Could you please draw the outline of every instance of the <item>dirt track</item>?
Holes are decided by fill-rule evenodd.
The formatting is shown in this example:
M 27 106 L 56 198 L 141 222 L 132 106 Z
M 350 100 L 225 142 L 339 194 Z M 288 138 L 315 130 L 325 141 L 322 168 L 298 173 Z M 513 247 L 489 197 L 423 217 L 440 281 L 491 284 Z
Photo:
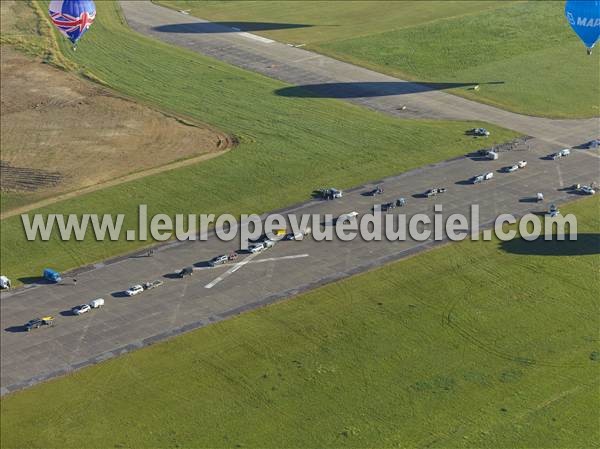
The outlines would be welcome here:
M 184 122 L 147 107 L 117 96 L 108 90 L 25 56 L 4 45 L 1 50 L 1 156 L 3 168 L 2 192 L 21 197 L 17 202 L 21 207 L 3 212 L 2 218 L 39 206 L 41 200 L 45 204 L 62 199 L 66 193 L 72 197 L 80 192 L 146 175 L 149 169 L 153 173 L 214 156 L 230 147 L 231 142 L 228 136 L 206 126 Z M 45 173 L 51 173 L 53 182 L 45 182 Z M 26 179 L 28 172 L 37 174 Z

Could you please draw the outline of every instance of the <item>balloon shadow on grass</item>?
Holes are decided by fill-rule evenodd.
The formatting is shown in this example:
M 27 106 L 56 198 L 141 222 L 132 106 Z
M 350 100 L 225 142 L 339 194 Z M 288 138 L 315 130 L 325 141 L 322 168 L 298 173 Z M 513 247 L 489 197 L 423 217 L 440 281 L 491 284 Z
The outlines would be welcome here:
M 502 242 L 501 247 L 505 252 L 521 255 L 556 256 L 570 256 L 593 255 L 600 254 L 600 234 L 581 233 L 577 235 L 577 240 L 568 240 L 570 235 L 565 235 L 565 240 L 562 241 L 556 240 L 556 236 L 551 240 L 546 240 L 542 237 L 532 241 L 527 241 L 519 237 L 508 241 Z

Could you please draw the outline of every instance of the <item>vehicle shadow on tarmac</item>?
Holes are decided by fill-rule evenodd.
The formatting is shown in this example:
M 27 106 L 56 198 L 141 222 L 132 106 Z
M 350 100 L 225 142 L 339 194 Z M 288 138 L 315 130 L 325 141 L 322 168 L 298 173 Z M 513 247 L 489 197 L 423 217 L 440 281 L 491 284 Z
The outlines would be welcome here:
M 171 24 L 154 27 L 154 31 L 169 33 L 196 34 L 227 33 L 242 32 L 251 32 L 277 30 L 311 27 L 314 25 L 304 24 L 284 23 L 262 22 L 247 22 L 217 21 L 219 22 L 193 23 L 185 23 Z
M 513 254 L 524 255 L 555 256 L 575 256 L 600 254 L 600 234 L 583 233 L 577 235 L 577 240 L 568 240 L 569 236 L 565 235 L 565 240 L 561 241 L 555 239 L 546 241 L 542 237 L 532 241 L 528 241 L 518 238 L 501 243 L 501 248 L 505 251 Z
M 525 197 L 520 199 L 519 202 L 522 203 L 537 203 L 540 201 L 534 196 L 530 197 Z
M 25 332 L 27 331 L 25 326 L 21 325 L 19 326 L 11 326 L 4 329 L 7 332 L 16 333 Z
M 26 285 L 36 284 L 39 285 L 43 285 L 50 284 L 52 283 L 48 281 L 42 277 L 36 276 L 32 276 L 30 277 L 25 277 L 19 278 L 19 281 Z
M 287 87 L 275 90 L 275 93 L 280 96 L 289 97 L 328 98 L 337 98 L 342 99 L 368 97 L 376 97 L 418 93 L 430 91 L 442 90 L 456 88 L 472 87 L 482 84 L 503 84 L 503 81 L 498 81 L 483 83 L 474 82 L 462 83 L 451 83 L 415 82 L 399 81 L 397 82 L 358 82 L 336 83 L 309 84 L 305 85 Z
M 128 296 L 125 291 L 119 291 L 111 293 L 111 296 L 115 298 L 124 298 L 128 297 Z

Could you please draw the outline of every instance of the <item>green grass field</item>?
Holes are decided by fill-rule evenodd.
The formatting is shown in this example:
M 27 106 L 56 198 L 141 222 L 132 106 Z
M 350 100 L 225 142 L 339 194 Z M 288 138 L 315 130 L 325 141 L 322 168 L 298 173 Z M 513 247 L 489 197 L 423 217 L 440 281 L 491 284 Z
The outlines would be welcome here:
M 75 53 L 63 37 L 59 40 L 63 53 L 84 73 L 98 79 L 122 93 L 158 107 L 207 123 L 236 135 L 241 144 L 229 153 L 201 164 L 160 174 L 81 196 L 32 212 L 66 214 L 73 213 L 126 214 L 124 229 L 135 229 L 138 204 L 148 204 L 150 213 L 223 213 L 264 212 L 308 199 L 313 189 L 330 185 L 344 188 L 459 155 L 492 142 L 474 140 L 464 135 L 464 130 L 478 125 L 472 123 L 403 121 L 342 102 L 323 99 L 287 98 L 273 94 L 285 84 L 140 36 L 131 31 L 123 24 L 116 5 L 111 2 L 98 2 L 98 18 Z M 143 246 L 144 242 L 96 242 L 91 235 L 83 242 L 62 242 L 55 238 L 48 242 L 26 242 L 20 216 L 1 221 L 1 262 L 3 274 L 15 279 L 39 275 L 46 265 L 62 270 L 101 260 Z M 509 140 L 515 133 L 488 125 L 496 142 Z
M 158 1 L 163 4 L 179 9 L 190 9 L 192 13 L 206 19 L 237 23 L 238 27 L 285 42 L 306 43 L 307 48 L 405 79 L 424 82 L 449 83 L 480 83 L 482 88 L 478 92 L 462 87 L 447 90 L 456 94 L 525 114 L 556 117 L 586 117 L 599 115 L 600 82 L 600 66 L 599 51 L 588 57 L 583 46 L 564 19 L 564 2 L 550 1 L 538 2 L 291 2 L 232 2 Z
M 600 201 L 590 197 L 562 209 L 578 216 L 579 242 L 464 242 L 447 246 L 208 327 L 3 398 L 1 402 L 2 448 L 49 447 L 365 447 L 596 448 L 598 440 L 600 362 L 598 288 L 600 219 L 597 213 Z

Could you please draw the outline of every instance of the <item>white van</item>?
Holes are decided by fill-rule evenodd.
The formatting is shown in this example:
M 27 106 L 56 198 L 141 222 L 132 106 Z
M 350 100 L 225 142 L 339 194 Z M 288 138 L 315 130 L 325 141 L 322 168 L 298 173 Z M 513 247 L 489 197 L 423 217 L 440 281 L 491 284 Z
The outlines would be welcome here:
M 11 282 L 9 278 L 3 275 L 1 276 L 0 277 L 0 288 L 3 289 L 10 289 L 11 287 Z
M 99 299 L 92 300 L 89 304 L 90 307 L 94 309 L 101 308 L 103 305 L 104 307 L 104 299 L 102 298 L 97 298 Z
M 486 156 L 487 156 L 488 159 L 493 160 L 497 160 L 499 156 L 497 155 L 499 154 L 493 151 L 489 151 Z

